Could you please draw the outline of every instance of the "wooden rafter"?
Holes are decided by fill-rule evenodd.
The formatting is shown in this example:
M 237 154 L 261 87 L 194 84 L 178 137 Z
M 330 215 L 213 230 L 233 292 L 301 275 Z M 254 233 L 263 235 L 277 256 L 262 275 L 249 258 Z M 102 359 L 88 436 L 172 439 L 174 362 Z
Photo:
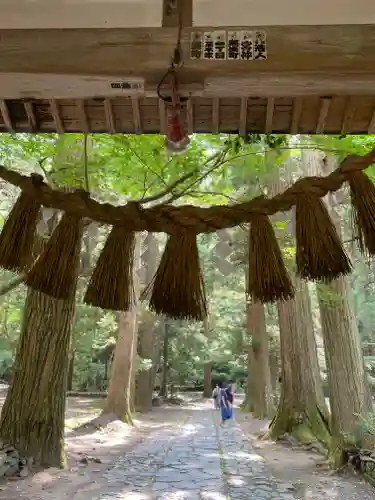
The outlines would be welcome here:
M 0 109 L 4 122 L 6 131 L 12 133 L 15 131 L 13 126 L 11 117 L 10 116 L 8 106 L 5 100 L 1 98 L 0 103 Z
M 316 134 L 320 134 L 324 133 L 326 121 L 330 107 L 332 102 L 330 98 L 322 98 L 320 101 L 320 105 L 318 121 L 316 129 Z
M 347 100 L 345 112 L 342 124 L 341 133 L 343 134 L 347 134 L 351 129 L 352 131 L 352 122 L 354 118 L 356 108 L 354 100 L 355 99 L 347 99 Z
M 49 101 L 49 105 L 52 116 L 54 121 L 56 133 L 60 134 L 64 133 L 64 129 L 62 120 L 60 114 L 59 106 L 57 100 L 53 99 Z
M 138 133 L 142 133 L 141 115 L 140 108 L 139 99 L 135 97 L 134 96 L 131 100 L 132 104 L 133 117 L 134 127 L 134 132 L 138 134 Z
M 375 133 L 375 95 L 346 98 L 338 96 L 316 98 L 316 96 L 297 97 L 293 99 L 289 97 L 272 97 L 267 99 L 260 97 L 225 98 L 192 96 L 181 101 L 181 115 L 188 133 L 238 133 L 243 135 L 247 133 L 318 134 L 365 133 Z M 141 98 L 135 97 L 118 97 L 101 99 L 59 100 L 29 100 L 27 110 L 24 101 L 0 101 L 1 118 L 0 123 L 0 132 L 71 132 L 146 133 L 166 133 L 167 125 L 166 105 L 154 96 Z M 21 114 L 19 103 L 25 111 Z
M 299 126 L 303 107 L 303 99 L 300 97 L 298 97 L 294 100 L 292 114 L 292 119 L 290 129 L 290 133 L 293 134 L 297 134 L 299 130 Z
M 115 118 L 114 118 L 112 106 L 111 99 L 108 98 L 104 100 L 104 108 L 106 120 L 106 124 L 107 130 L 111 133 L 115 133 L 116 129 Z
M 85 107 L 85 103 L 84 100 L 77 100 L 76 104 L 79 111 L 79 118 L 81 125 L 81 129 L 84 133 L 88 133 L 89 131 L 89 125 L 86 111 Z
M 24 101 L 24 104 L 25 110 L 30 128 L 32 132 L 36 130 L 37 128 L 37 121 L 36 116 L 34 110 L 34 105 L 32 102 L 28 101 Z

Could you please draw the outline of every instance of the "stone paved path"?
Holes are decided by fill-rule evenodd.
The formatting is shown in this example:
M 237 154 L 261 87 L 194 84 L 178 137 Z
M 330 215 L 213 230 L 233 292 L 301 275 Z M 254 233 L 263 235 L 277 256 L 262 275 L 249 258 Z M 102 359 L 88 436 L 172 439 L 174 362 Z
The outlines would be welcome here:
M 218 415 L 211 410 L 200 410 L 192 412 L 187 421 L 181 423 L 178 429 L 161 431 L 155 438 L 140 445 L 130 453 L 118 460 L 106 475 L 108 486 L 107 492 L 92 500 L 292 500 L 294 495 L 282 490 L 282 484 L 273 478 L 262 457 L 255 452 L 250 442 L 246 440 L 237 424 L 233 422 L 222 428 L 217 423 Z

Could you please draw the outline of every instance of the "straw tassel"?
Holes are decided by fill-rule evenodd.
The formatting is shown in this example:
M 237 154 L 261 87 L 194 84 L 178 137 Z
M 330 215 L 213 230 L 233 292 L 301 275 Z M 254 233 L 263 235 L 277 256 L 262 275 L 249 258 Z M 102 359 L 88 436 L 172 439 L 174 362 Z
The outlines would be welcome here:
M 247 292 L 253 301 L 258 301 L 263 303 L 272 302 L 279 300 L 288 300 L 294 296 L 294 290 L 283 260 L 281 252 L 271 223 L 267 215 L 263 214 L 257 214 L 252 217 L 249 236 L 249 264 L 248 269 Z
M 8 270 L 19 272 L 23 272 L 31 265 L 33 258 L 32 254 L 37 224 L 40 218 L 41 208 L 41 204 L 33 197 L 32 193 L 22 192 L 8 216 L 4 224 L 3 229 L 0 235 L 0 266 Z M 43 184 L 43 177 L 36 174 L 32 174 L 31 179 L 35 187 Z
M 317 196 L 304 192 L 297 198 L 296 207 L 296 234 L 297 246 L 296 257 L 297 271 L 300 277 L 313 280 L 321 280 L 330 281 L 339 276 L 347 274 L 351 271 L 351 264 L 349 259 L 345 252 L 332 220 L 322 199 Z
M 133 275 L 135 243 L 135 233 L 128 230 L 120 226 L 115 226 L 108 237 L 104 247 L 101 253 L 87 289 L 84 299 L 85 303 L 105 309 L 123 311 L 128 311 L 136 302 L 133 279 Z
M 80 261 L 81 241 L 83 230 L 83 223 L 82 219 L 74 215 L 65 213 L 62 217 L 45 246 L 40 256 L 28 274 L 26 280 L 26 284 L 32 288 L 55 298 L 60 299 L 69 299 L 74 294 L 76 285 L 77 275 L 77 270 Z
M 375 255 L 375 186 L 366 174 L 362 171 L 356 171 L 347 173 L 351 197 L 354 233 L 358 240 L 360 248 L 363 253 L 367 252 L 371 255 Z
M 196 237 L 196 233 L 186 230 L 169 236 L 159 267 L 153 280 L 143 292 L 142 298 L 147 298 L 151 293 L 150 304 L 150 309 L 159 314 L 164 314 L 175 319 L 188 319 L 201 321 L 205 319 L 207 315 L 206 299 L 202 274 L 200 266 Z

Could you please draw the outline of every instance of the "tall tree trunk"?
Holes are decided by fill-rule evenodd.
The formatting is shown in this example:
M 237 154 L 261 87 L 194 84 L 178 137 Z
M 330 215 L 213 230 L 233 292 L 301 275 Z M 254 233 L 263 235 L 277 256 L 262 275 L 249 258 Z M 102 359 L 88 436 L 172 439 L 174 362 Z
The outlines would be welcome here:
M 135 347 L 134 342 L 137 312 L 135 305 L 130 311 L 118 313 L 118 336 L 115 349 L 108 389 L 107 397 L 103 411 L 104 414 L 112 413 L 118 418 L 128 423 L 132 423 L 131 400 L 131 389 Z
M 271 386 L 273 402 L 273 403 L 276 407 L 278 403 L 279 381 L 279 366 L 277 352 L 276 354 L 275 350 L 271 350 L 269 356 L 270 373 L 271 381 Z
M 135 400 L 136 408 L 141 411 L 149 411 L 152 407 L 152 401 L 156 372 L 155 364 L 157 363 L 160 356 L 160 332 L 163 320 L 161 317 L 159 323 L 155 315 L 151 312 L 147 312 L 147 316 L 143 322 L 139 332 L 138 353 L 141 358 L 151 360 L 151 364 L 150 368 L 140 371 L 136 376 L 136 387 Z M 157 270 L 157 263 L 159 252 L 159 248 L 158 241 L 154 233 L 148 233 L 145 240 L 145 251 L 142 257 L 145 270 L 145 283 L 148 284 L 153 278 Z
M 131 376 L 130 385 L 130 411 L 132 415 L 135 412 L 136 408 L 135 397 L 136 399 L 136 367 L 137 345 L 138 327 L 137 320 L 136 316 L 136 323 L 133 331 L 132 348 L 132 352 L 131 356 L 133 361 L 132 362 Z
M 250 358 L 250 374 L 251 394 L 250 405 L 254 418 L 265 419 L 270 418 L 272 411 L 271 385 L 270 375 L 268 345 L 268 335 L 266 329 L 265 313 L 263 304 L 256 302 L 249 302 L 247 305 L 247 326 L 248 332 L 251 336 L 251 343 L 248 349 L 251 349 Z
M 252 346 L 250 338 L 247 347 L 247 376 L 246 383 L 245 398 L 242 407 L 244 410 L 251 413 L 253 410 L 253 397 L 252 399 L 253 389 L 252 385 L 253 383 L 252 369 L 253 359 L 253 353 Z
M 302 441 L 310 441 L 315 438 L 328 447 L 330 440 L 330 434 L 327 408 L 325 402 L 319 367 L 309 292 L 306 282 L 293 277 L 296 292 L 294 298 L 277 304 L 280 334 L 281 374 L 281 390 L 279 403 L 276 415 L 270 426 L 270 435 L 275 438 L 285 433 L 291 433 L 298 439 Z M 274 194 L 280 192 L 285 186 L 285 182 L 281 181 L 280 168 L 278 172 L 279 179 L 270 187 Z M 285 170 L 286 179 L 290 178 L 290 170 Z M 290 164 L 285 164 L 286 169 L 290 168 Z
M 211 362 L 207 362 L 204 366 L 204 370 L 203 391 L 203 397 L 208 398 L 212 397 L 212 384 L 211 379 L 212 367 Z M 210 333 L 208 320 L 206 317 L 203 322 L 204 334 L 208 340 Z
M 331 452 L 331 462 L 334 467 L 340 466 L 344 460 L 343 446 L 346 434 L 353 434 L 358 423 L 359 415 L 372 411 L 372 404 L 369 397 L 367 376 L 364 369 L 364 363 L 357 322 L 354 316 L 352 300 L 349 293 L 348 278 L 341 277 L 328 284 L 322 284 L 317 287 L 319 305 L 327 366 L 327 377 L 330 399 L 333 440 Z M 307 175 L 315 175 L 328 174 L 332 168 L 333 164 L 318 152 L 304 152 L 303 163 Z M 341 227 L 339 218 L 334 207 L 335 203 L 332 196 L 328 196 L 325 201 L 340 235 Z
M 211 376 L 212 372 L 211 363 L 209 362 L 204 365 L 204 370 L 203 391 L 203 397 L 206 398 L 210 398 L 212 395 L 212 389 Z
M 316 346 L 312 323 L 312 318 L 306 317 L 306 302 L 308 298 L 307 284 L 295 279 L 296 295 L 294 299 L 278 303 L 278 309 L 280 332 L 280 342 L 282 373 L 281 378 L 281 394 L 278 409 L 275 417 L 270 426 L 270 435 L 275 438 L 285 433 L 292 434 L 301 441 L 310 441 L 315 438 L 328 447 L 330 438 L 328 420 L 328 414 L 324 399 L 318 364 Z
M 75 308 L 75 294 L 67 301 L 57 300 L 29 288 L 25 304 L 21 334 L 15 360 L 15 367 L 13 383 L 9 389 L 1 414 L 0 427 L 0 439 L 5 442 L 10 442 L 19 452 L 21 456 L 30 456 L 43 465 L 62 467 L 66 465 L 64 450 L 65 399 L 72 326 Z
M 345 434 L 353 434 L 358 422 L 358 416 L 372 411 L 366 393 L 364 366 L 359 336 L 349 297 L 348 284 L 345 277 L 341 277 L 326 285 L 318 285 L 318 295 L 324 341 L 327 370 L 327 378 L 330 398 L 332 429 L 334 440 L 331 459 L 334 466 L 340 466 L 343 460 L 342 447 Z
M 169 325 L 167 320 L 165 326 L 165 333 L 163 341 L 163 364 L 162 377 L 159 395 L 163 397 L 168 397 L 168 383 L 169 361 Z
M 163 330 L 163 318 L 159 318 L 159 324 L 156 323 L 156 318 L 153 316 L 143 322 L 140 335 L 141 341 L 139 347 L 139 355 L 144 359 L 151 360 L 151 366 L 137 373 L 136 378 L 136 383 L 135 402 L 137 410 L 142 411 L 149 411 L 152 407 L 152 400 L 158 363 L 160 362 L 161 348 L 161 333 Z
M 132 389 L 135 359 L 137 344 L 137 305 L 135 305 L 127 312 L 118 312 L 118 336 L 114 352 L 108 389 L 108 392 L 103 412 L 105 414 L 113 413 L 118 418 L 132 425 Z M 137 237 L 134 253 L 134 262 L 133 275 L 135 292 L 137 296 L 139 288 L 137 270 L 138 270 L 140 253 L 140 243 Z
M 72 391 L 73 389 L 73 385 L 74 367 L 75 353 L 73 349 L 71 349 L 71 354 L 69 360 L 68 376 L 67 381 L 67 389 L 68 391 Z

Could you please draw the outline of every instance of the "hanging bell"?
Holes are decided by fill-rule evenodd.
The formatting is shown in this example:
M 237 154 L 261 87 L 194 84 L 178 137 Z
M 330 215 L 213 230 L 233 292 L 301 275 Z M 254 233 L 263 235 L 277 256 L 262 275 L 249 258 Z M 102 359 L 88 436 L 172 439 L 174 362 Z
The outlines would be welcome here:
M 165 143 L 166 149 L 171 153 L 175 154 L 180 153 L 186 150 L 190 144 L 190 140 L 184 129 L 179 112 L 174 109 L 171 113 L 168 124 L 168 128 L 167 135 Z

